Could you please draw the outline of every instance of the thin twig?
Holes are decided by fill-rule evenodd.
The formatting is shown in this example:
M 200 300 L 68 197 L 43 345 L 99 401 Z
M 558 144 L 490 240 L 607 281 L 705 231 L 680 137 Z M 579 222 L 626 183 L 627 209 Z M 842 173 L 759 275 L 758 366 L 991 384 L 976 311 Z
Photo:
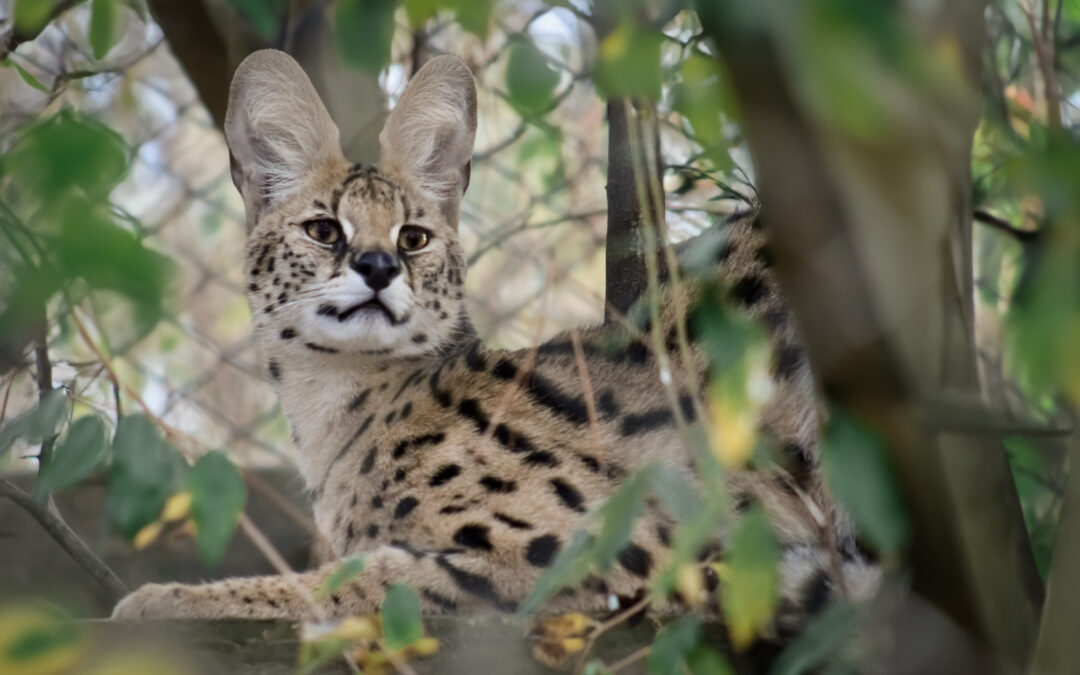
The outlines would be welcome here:
M 982 224 L 1007 234 L 1013 237 L 1023 243 L 1033 242 L 1039 238 L 1042 233 L 1038 230 L 1029 230 L 1018 228 L 1007 221 L 984 210 L 976 209 L 973 213 L 974 220 Z
M 81 566 L 107 590 L 110 599 L 113 603 L 128 593 L 126 586 L 119 578 L 78 536 L 56 513 L 39 504 L 28 494 L 6 479 L 0 479 L 0 495 L 8 498 L 37 520 L 50 536 Z

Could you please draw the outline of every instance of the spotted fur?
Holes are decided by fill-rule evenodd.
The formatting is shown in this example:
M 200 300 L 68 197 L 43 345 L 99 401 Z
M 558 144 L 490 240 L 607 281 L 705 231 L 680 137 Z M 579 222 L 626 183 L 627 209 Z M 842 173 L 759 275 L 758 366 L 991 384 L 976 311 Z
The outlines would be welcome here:
M 661 331 L 671 348 L 680 314 L 701 292 L 694 283 L 663 287 L 661 322 L 637 335 L 620 326 L 581 330 L 582 371 L 571 334 L 558 335 L 534 350 L 490 350 L 479 343 L 462 303 L 466 264 L 457 234 L 457 210 L 467 184 L 476 113 L 473 79 L 462 63 L 449 57 L 435 58 L 416 75 L 381 134 L 383 161 L 378 167 L 346 163 L 337 147 L 337 133 L 300 68 L 286 55 L 268 50 L 248 57 L 235 74 L 226 129 L 235 180 L 245 200 L 248 218 L 245 276 L 263 363 L 294 430 L 301 473 L 313 496 L 316 523 L 336 557 L 365 552 L 369 566 L 351 586 L 319 603 L 319 611 L 334 615 L 374 611 L 387 585 L 401 580 L 415 587 L 427 613 L 514 611 L 562 549 L 581 518 L 610 495 L 630 472 L 659 461 L 695 480 L 693 453 L 682 442 L 651 345 L 651 331 Z M 749 215 L 683 249 L 699 258 L 704 254 L 730 290 L 730 302 L 769 326 L 776 393 L 762 411 L 761 424 L 783 450 L 782 470 L 735 474 L 730 478 L 732 493 L 765 506 L 784 547 L 784 601 L 795 608 L 828 596 L 845 570 L 861 570 L 848 529 L 839 520 L 817 478 L 816 445 L 822 416 L 815 403 L 814 383 L 795 328 L 780 300 L 763 238 Z M 284 577 L 235 578 L 197 586 L 149 585 L 124 599 L 115 612 L 119 617 L 303 617 L 310 611 L 311 592 L 334 567 L 332 562 L 311 572 Z M 669 557 L 673 520 L 657 504 L 649 504 L 611 571 L 555 598 L 554 608 L 604 611 L 613 597 L 637 597 Z M 673 349 L 670 368 L 683 416 L 694 425 L 693 398 L 703 393 L 706 357 L 694 346 L 685 360 Z M 374 292 L 357 266 L 360 255 L 382 251 L 396 258 L 401 269 L 381 291 Z M 341 238 L 323 246 L 306 233 L 305 224 L 322 218 L 340 224 Z M 421 226 L 431 235 L 425 248 L 410 253 L 396 244 L 403 226 Z M 723 537 L 719 531 L 710 551 L 722 551 Z M 361 306 L 377 296 L 382 306 Z

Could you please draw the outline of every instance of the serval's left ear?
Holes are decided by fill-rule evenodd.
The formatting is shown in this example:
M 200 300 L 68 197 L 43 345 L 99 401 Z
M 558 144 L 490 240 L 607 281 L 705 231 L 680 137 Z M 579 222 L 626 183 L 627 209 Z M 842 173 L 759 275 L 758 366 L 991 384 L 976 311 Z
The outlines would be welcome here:
M 417 188 L 456 210 L 456 206 L 468 185 L 472 152 L 477 124 L 477 103 L 475 86 L 471 72 L 459 59 L 451 56 L 440 56 L 426 63 L 414 77 L 380 133 L 381 167 L 403 176 Z
M 309 79 L 297 62 L 283 52 L 267 49 L 250 54 L 238 67 L 233 78 L 225 124 L 225 134 L 229 149 L 233 181 L 244 198 L 250 229 L 264 209 L 287 197 L 312 177 L 324 165 L 344 161 L 339 144 L 339 133 Z

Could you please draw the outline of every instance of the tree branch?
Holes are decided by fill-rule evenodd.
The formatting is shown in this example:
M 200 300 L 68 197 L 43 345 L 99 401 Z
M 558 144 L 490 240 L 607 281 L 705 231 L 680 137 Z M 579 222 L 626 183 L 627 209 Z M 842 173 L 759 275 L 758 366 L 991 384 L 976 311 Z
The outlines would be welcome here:
M 1017 228 L 1007 221 L 992 214 L 984 210 L 978 209 L 973 212 L 973 219 L 982 224 L 1007 234 L 1013 237 L 1022 243 L 1030 243 L 1035 241 L 1040 237 L 1041 233 L 1037 230 L 1028 230 Z
M 723 12 L 704 2 L 700 10 L 703 27 L 716 41 L 743 113 L 743 127 L 754 161 L 763 207 L 762 219 L 774 254 L 776 271 L 802 331 L 814 369 L 830 398 L 878 428 L 887 442 L 912 525 L 910 559 L 915 590 L 986 645 L 1005 663 L 1023 665 L 1031 652 L 1042 592 L 1012 479 L 1001 444 L 966 434 L 940 432 L 927 426 L 922 391 L 944 391 L 975 395 L 979 388 L 974 347 L 970 241 L 970 149 L 979 106 L 970 92 L 946 92 L 894 70 L 876 70 L 882 90 L 903 93 L 911 106 L 887 106 L 882 133 L 871 142 L 837 132 L 836 124 L 807 109 L 792 84 L 809 64 L 785 60 L 784 34 L 763 26 L 748 28 L 724 19 Z M 976 92 L 984 3 L 970 1 L 941 4 L 941 9 L 918 19 L 928 39 L 945 34 L 958 43 L 970 91 Z M 930 107 L 948 112 L 935 121 L 909 112 Z M 947 186 L 932 195 L 921 188 L 929 184 Z M 881 90 L 867 89 L 863 96 L 881 96 Z M 904 210 L 903 204 L 919 203 L 918 211 Z
M 612 308 L 622 314 L 626 314 L 635 301 L 643 295 L 648 285 L 644 227 L 655 227 L 655 240 L 662 242 L 666 240 L 663 195 L 661 190 L 658 200 L 649 190 L 645 201 L 640 198 L 637 190 L 638 180 L 632 155 L 632 137 L 643 147 L 647 144 L 659 147 L 659 136 L 643 138 L 643 126 L 639 121 L 643 112 L 621 99 L 612 99 L 607 104 L 609 131 L 608 149 L 607 196 L 608 211 L 607 227 L 605 305 L 605 321 L 612 321 Z M 653 175 L 644 176 L 641 185 L 660 184 L 659 151 L 657 165 L 647 167 Z
M 35 502 L 31 496 L 6 479 L 0 479 L 0 495 L 9 499 L 37 520 L 50 536 L 107 591 L 109 600 L 114 603 L 127 594 L 128 590 L 124 583 L 115 574 L 78 536 L 56 513 Z

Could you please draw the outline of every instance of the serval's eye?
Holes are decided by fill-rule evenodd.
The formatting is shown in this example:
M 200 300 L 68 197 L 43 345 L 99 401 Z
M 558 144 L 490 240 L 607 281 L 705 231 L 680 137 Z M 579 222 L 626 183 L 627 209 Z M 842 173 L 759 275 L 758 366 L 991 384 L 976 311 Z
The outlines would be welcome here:
M 304 223 L 304 230 L 308 237 L 322 245 L 329 246 L 339 241 L 342 236 L 340 225 L 336 222 L 332 220 L 323 218 L 311 220 Z
M 416 251 L 425 247 L 430 242 L 430 235 L 429 231 L 421 227 L 413 225 L 404 225 L 399 232 L 398 245 L 401 250 L 406 251 Z

